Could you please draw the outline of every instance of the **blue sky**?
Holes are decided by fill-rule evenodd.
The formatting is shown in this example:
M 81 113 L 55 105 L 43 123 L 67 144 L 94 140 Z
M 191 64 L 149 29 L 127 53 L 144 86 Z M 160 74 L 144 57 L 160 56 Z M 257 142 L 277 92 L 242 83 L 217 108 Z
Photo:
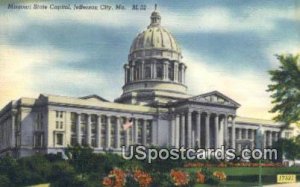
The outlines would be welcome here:
M 89 4 L 94 5 L 105 4 L 113 6 L 117 4 L 124 4 L 127 9 L 123 11 L 112 11 L 24 10 L 7 10 L 7 4 L 1 3 L 0 9 L 0 107 L 12 100 L 23 96 L 30 97 L 36 97 L 40 93 L 46 93 L 73 96 L 81 96 L 91 94 L 97 94 L 107 99 L 112 100 L 120 95 L 123 82 L 123 65 L 126 61 L 131 43 L 136 35 L 147 27 L 150 21 L 149 17 L 154 8 L 154 4 L 158 3 L 158 9 L 162 17 L 162 24 L 173 34 L 183 51 L 184 61 L 188 65 L 187 76 L 187 82 L 190 94 L 195 95 L 214 90 L 219 90 L 233 99 L 242 104 L 238 114 L 244 116 L 267 118 L 273 116 L 267 112 L 271 107 L 269 95 L 266 91 L 269 80 L 268 70 L 275 68 L 279 65 L 273 54 L 282 53 L 299 53 L 300 33 L 300 26 L 299 3 L 291 0 L 281 1 L 222 1 L 211 0 L 207 1 L 153 1 L 104 1 L 67 1 L 71 4 Z M 146 11 L 131 11 L 132 4 L 146 4 Z M 39 4 L 64 4 L 64 1 L 39 1 Z

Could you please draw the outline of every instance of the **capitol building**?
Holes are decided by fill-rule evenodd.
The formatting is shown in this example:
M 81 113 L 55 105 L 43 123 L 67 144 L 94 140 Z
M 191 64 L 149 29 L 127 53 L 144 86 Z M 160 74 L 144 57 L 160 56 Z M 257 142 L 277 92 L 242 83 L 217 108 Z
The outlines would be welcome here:
M 267 120 L 254 119 L 237 116 L 237 109 L 242 106 L 236 101 L 218 91 L 214 91 L 194 96 L 187 94 L 188 86 L 185 78 L 188 73 L 188 68 L 182 57 L 182 51 L 177 42 L 170 32 L 161 25 L 161 15 L 155 10 L 151 15 L 151 21 L 148 27 L 136 36 L 129 50 L 128 61 L 123 65 L 124 71 L 124 78 L 123 93 L 112 102 L 105 99 L 95 94 L 82 97 L 72 97 L 47 94 L 41 94 L 36 98 L 22 98 L 9 102 L 0 112 L 0 155 L 10 154 L 15 157 L 29 156 L 38 153 L 62 153 L 66 147 L 78 144 L 91 146 L 97 152 L 109 151 L 120 152 L 123 145 L 127 146 L 136 144 L 166 147 L 187 147 L 218 148 L 222 145 L 240 150 L 246 147 L 252 149 L 256 147 L 256 135 L 259 127 L 264 131 L 263 141 L 264 147 L 269 147 L 281 137 L 291 137 L 294 129 L 279 131 L 282 124 Z M 129 119 L 133 125 L 125 131 L 123 126 Z

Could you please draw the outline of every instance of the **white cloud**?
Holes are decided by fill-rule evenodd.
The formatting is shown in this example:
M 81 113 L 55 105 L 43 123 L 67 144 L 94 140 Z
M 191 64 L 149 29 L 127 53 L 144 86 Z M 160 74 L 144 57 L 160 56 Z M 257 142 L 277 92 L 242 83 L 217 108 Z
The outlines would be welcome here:
M 295 11 L 288 9 L 285 10 L 279 9 L 262 8 L 258 9 L 257 7 L 254 9 L 250 8 L 246 8 L 238 14 L 227 8 L 223 7 L 204 7 L 206 8 L 201 8 L 188 14 L 173 12 L 167 12 L 161 11 L 167 16 L 164 16 L 164 22 L 168 28 L 173 31 L 180 32 L 224 32 L 241 31 L 245 31 L 266 32 L 271 31 L 276 28 L 276 21 L 279 19 L 285 19 L 294 20 L 298 19 L 295 15 Z
M 194 95 L 211 91 L 216 90 L 220 91 L 234 100 L 238 102 L 242 105 L 238 110 L 238 115 L 243 116 L 249 117 L 270 119 L 273 115 L 267 112 L 272 108 L 271 101 L 269 95 L 266 91 L 269 82 L 267 73 L 265 74 L 259 74 L 255 72 L 246 71 L 233 73 L 221 68 L 221 67 L 214 65 L 214 62 L 207 59 L 201 58 L 199 54 L 195 54 L 185 51 L 185 61 L 188 67 L 187 74 L 187 84 L 189 88 L 190 93 Z
M 20 97 L 35 97 L 42 92 L 52 92 L 49 94 L 63 94 L 67 93 L 72 95 L 76 95 L 78 91 L 82 90 L 86 92 L 94 92 L 96 89 L 100 90 L 102 84 L 103 86 L 105 81 L 105 73 L 93 73 L 82 69 L 74 70 L 67 68 L 60 67 L 58 63 L 66 60 L 64 59 L 69 59 L 84 60 L 84 55 L 60 50 L 35 48 L 19 48 L 8 46 L 0 46 L 0 107 L 11 101 Z M 70 87 L 75 88 L 68 92 L 60 89 L 65 87 Z M 37 86 L 43 87 L 43 89 L 36 88 Z
M 162 24 L 172 31 L 177 32 L 219 32 L 242 31 L 268 32 L 274 30 L 278 19 L 299 20 L 296 14 L 298 9 L 294 9 L 288 8 L 284 9 L 274 8 L 270 8 L 248 7 L 243 9 L 238 13 L 225 7 L 217 6 L 212 7 L 204 7 L 187 12 L 183 11 L 171 11 L 164 7 L 160 7 L 159 10 L 162 16 Z M 43 10 L 25 11 L 20 13 L 24 19 L 21 20 L 36 22 L 43 22 L 43 24 L 51 24 L 64 21 L 69 22 L 77 22 L 83 24 L 101 25 L 107 27 L 129 27 L 133 26 L 143 29 L 150 23 L 150 15 L 151 9 L 144 11 L 138 11 L 138 12 L 129 9 L 121 11 L 114 10 L 112 11 L 64 10 L 60 11 L 48 10 Z M 25 24 L 19 19 L 18 21 L 16 16 L 12 15 L 12 18 L 7 18 L 4 13 L 0 18 L 0 20 L 8 19 L 11 26 L 19 27 L 20 25 Z M 148 21 L 144 19 L 149 17 Z M 7 15 L 12 13 L 7 12 Z

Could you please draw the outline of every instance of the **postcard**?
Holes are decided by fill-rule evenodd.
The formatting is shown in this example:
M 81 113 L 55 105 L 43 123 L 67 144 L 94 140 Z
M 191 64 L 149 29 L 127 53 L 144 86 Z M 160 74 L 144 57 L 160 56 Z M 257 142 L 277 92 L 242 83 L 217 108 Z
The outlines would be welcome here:
M 161 1 L 51 0 L 2 0 L 0 4 L 0 187 L 18 186 L 85 187 L 115 187 L 226 186 L 300 186 L 300 3 L 295 0 L 251 1 L 223 0 L 177 1 Z

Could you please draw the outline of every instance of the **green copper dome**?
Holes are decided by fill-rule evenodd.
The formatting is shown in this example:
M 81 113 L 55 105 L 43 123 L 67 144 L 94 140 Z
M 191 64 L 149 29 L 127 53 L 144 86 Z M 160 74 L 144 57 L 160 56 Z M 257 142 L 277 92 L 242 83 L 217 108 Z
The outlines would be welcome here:
M 128 55 L 134 59 L 134 57 L 140 57 L 144 56 L 145 57 L 150 56 L 154 57 L 155 56 L 163 58 L 175 59 L 177 60 L 182 58 L 181 51 L 179 46 L 175 39 L 172 35 L 168 30 L 161 26 L 160 21 L 161 23 L 161 18 L 160 14 L 156 11 L 154 11 L 151 15 L 151 22 L 147 29 L 137 35 L 138 36 L 134 39 L 130 49 L 130 54 Z

